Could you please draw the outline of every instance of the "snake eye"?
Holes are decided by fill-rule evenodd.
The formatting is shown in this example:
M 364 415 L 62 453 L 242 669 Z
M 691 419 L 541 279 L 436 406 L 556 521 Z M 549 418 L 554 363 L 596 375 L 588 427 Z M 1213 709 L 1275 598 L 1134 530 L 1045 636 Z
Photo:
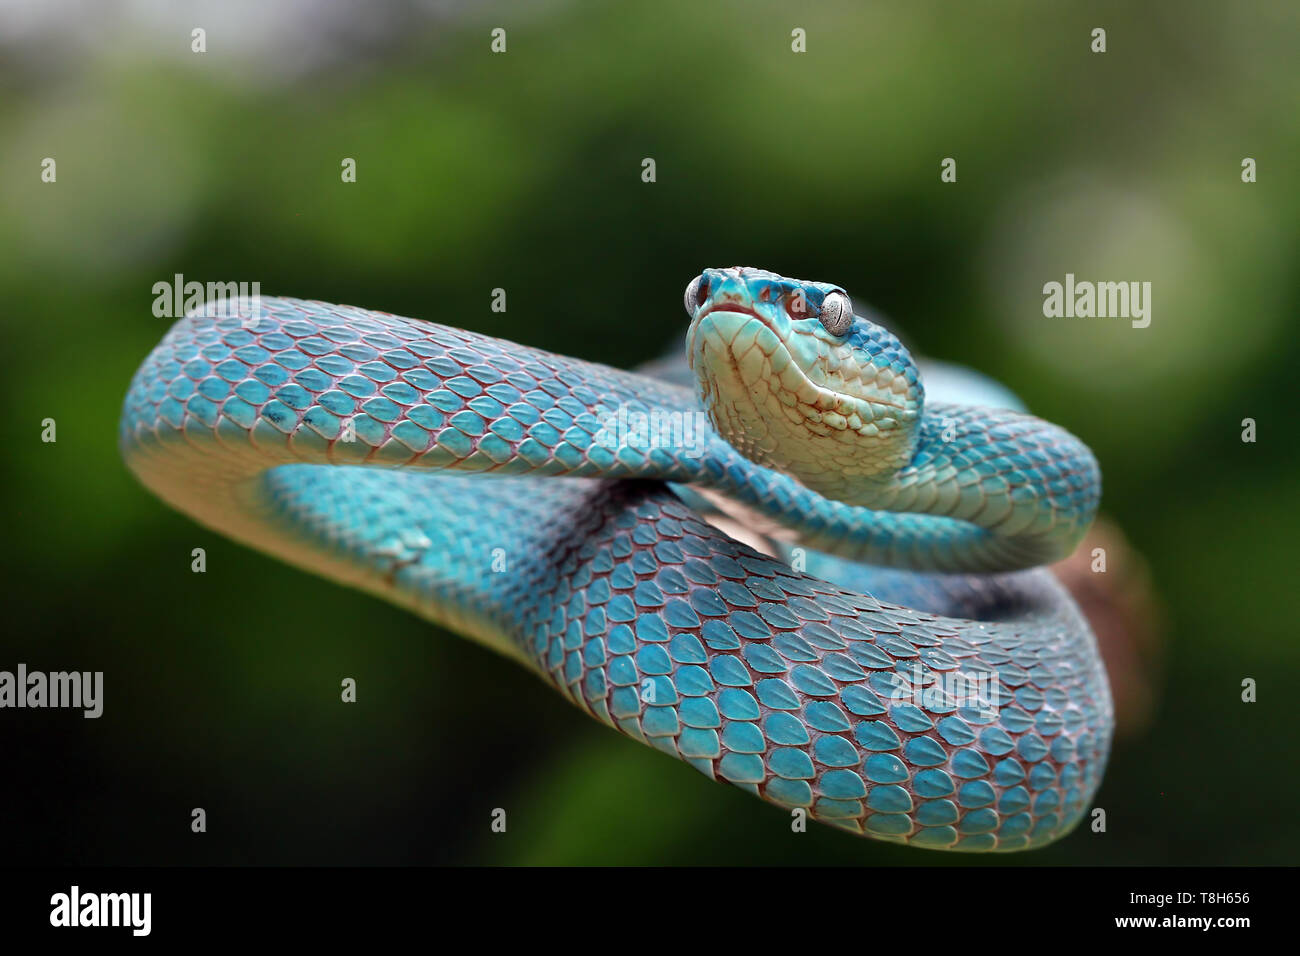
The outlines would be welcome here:
M 847 333 L 852 326 L 854 315 L 851 302 L 845 293 L 834 291 L 826 295 L 821 308 L 820 319 L 823 326 L 829 333 L 837 337 L 841 337 Z
M 707 286 L 703 281 L 703 276 L 697 276 L 687 285 L 684 296 L 684 303 L 687 314 L 693 317 L 696 310 L 704 304 L 708 290 Z

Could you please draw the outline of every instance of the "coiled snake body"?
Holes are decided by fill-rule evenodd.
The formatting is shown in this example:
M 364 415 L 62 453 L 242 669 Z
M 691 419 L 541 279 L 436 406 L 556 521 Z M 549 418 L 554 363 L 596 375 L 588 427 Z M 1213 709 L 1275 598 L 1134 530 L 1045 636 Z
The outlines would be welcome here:
M 858 834 L 925 847 L 977 851 L 1025 849 L 1052 841 L 1078 823 L 1101 779 L 1113 727 L 1109 690 L 1092 635 L 1071 600 L 1046 570 L 1024 570 L 1070 552 L 1098 506 L 1100 479 L 1093 455 L 1069 433 L 1018 411 L 927 400 L 916 365 L 895 337 L 854 312 L 842 289 L 750 269 L 706 270 L 686 290 L 693 389 L 460 330 L 355 308 L 286 299 L 247 300 L 222 317 L 192 315 L 178 321 L 136 374 L 125 400 L 120 441 L 127 464 L 161 498 L 205 525 L 299 566 L 376 594 L 524 662 L 595 719 L 777 805 Z M 778 527 L 776 555 L 761 553 L 719 530 L 717 508 Z

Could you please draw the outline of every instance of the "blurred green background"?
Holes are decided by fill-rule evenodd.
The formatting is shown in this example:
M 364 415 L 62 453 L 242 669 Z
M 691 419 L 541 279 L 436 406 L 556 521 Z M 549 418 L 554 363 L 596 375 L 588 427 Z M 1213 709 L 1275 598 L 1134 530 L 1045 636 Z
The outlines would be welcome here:
M 116 417 L 130 376 L 170 323 L 152 316 L 152 285 L 179 272 L 198 281 L 260 281 L 263 292 L 336 301 L 435 320 L 622 367 L 659 355 L 684 331 L 681 289 L 703 267 L 743 263 L 841 284 L 880 310 L 917 351 L 989 372 L 1094 447 L 1106 478 L 1104 507 L 1145 558 L 1166 617 L 1161 697 L 1150 726 L 1118 744 L 1097 802 L 1109 827 L 996 863 L 1295 863 L 1299 844 L 1295 683 L 1300 671 L 1294 555 L 1300 524 L 1296 434 L 1300 115 L 1300 8 L 1291 2 L 1102 4 L 1067 11 L 1030 0 L 981 4 L 686 2 L 162 4 L 0 1 L 0 337 L 5 363 L 3 486 L 7 604 L 0 668 L 104 670 L 105 716 L 55 711 L 0 712 L 6 863 L 969 863 L 978 861 L 854 839 L 820 826 L 795 836 L 784 814 L 589 721 L 527 672 L 401 611 L 250 552 L 168 510 L 133 481 L 116 452 Z M 1087 278 L 1152 282 L 1152 324 L 1042 316 L 1043 282 Z M 358 704 L 338 702 L 342 677 L 358 679 Z M 207 809 L 208 834 L 190 833 L 190 808 Z M 507 29 L 507 53 L 489 52 L 489 29 Z M 207 548 L 207 574 L 190 573 L 193 547 Z M 494 807 L 508 810 L 508 833 L 489 832 Z M 508 290 L 508 313 L 489 311 L 494 287 Z M 192 28 L 207 29 L 207 53 L 190 52 Z M 1107 29 L 1107 53 L 1090 52 L 1092 28 Z M 940 182 L 942 158 L 957 159 L 957 183 Z M 1240 702 L 1245 677 L 1259 681 L 1259 702 Z M 1241 182 L 1242 158 L 1258 161 L 1258 183 Z M 342 158 L 356 158 L 357 183 L 340 182 Z M 42 419 L 57 420 L 57 444 L 40 442 Z M 791 53 L 792 28 L 807 30 L 807 53 Z M 1244 417 L 1258 420 L 1258 442 L 1240 441 Z M 43 158 L 57 160 L 57 183 L 40 181 Z M 641 182 L 643 158 L 656 160 L 657 182 Z

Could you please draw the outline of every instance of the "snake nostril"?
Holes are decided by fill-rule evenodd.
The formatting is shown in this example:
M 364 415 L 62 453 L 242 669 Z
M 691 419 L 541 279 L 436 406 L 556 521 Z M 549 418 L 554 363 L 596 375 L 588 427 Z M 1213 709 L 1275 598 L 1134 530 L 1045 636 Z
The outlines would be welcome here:
M 703 278 L 698 285 L 695 296 L 697 308 L 702 307 L 708 298 L 709 292 L 709 282 L 708 278 Z

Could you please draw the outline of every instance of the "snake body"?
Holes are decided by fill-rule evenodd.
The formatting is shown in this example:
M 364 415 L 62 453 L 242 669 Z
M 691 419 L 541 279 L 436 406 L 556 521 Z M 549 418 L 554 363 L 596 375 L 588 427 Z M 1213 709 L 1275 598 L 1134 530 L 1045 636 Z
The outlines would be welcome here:
M 1074 604 L 1047 570 L 1025 570 L 1068 553 L 1088 527 L 1100 497 L 1100 474 L 1089 450 L 1064 430 L 1012 409 L 929 401 L 913 358 L 887 330 L 853 312 L 843 289 L 743 268 L 705 271 L 686 290 L 693 389 L 446 326 L 361 309 L 290 299 L 242 300 L 223 315 L 192 314 L 178 321 L 136 373 L 125 400 L 119 439 L 126 463 L 155 494 L 208 527 L 301 567 L 378 595 L 524 663 L 594 719 L 778 806 L 860 835 L 925 847 L 976 852 L 1043 846 L 1080 820 L 1103 775 L 1113 725 L 1110 695 L 1094 639 Z M 771 554 L 758 551 L 719 529 L 718 510 L 777 529 Z

